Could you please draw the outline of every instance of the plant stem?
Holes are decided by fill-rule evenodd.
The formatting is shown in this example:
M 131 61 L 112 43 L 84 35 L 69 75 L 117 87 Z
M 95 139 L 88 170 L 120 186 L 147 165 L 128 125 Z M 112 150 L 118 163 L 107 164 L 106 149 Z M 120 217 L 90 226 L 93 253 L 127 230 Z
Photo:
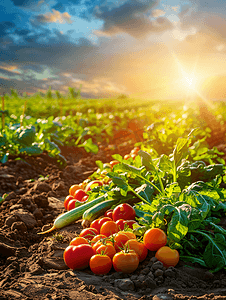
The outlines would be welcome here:
M 24 104 L 23 113 L 21 119 L 20 126 L 20 130 L 23 125 L 23 121 L 25 114 L 26 109 L 27 99 Z
M 5 116 L 4 111 L 5 105 L 3 104 L 5 104 L 4 100 L 4 96 L 2 96 L 2 130 L 4 130 L 5 126 Z
M 159 180 L 162 191 L 154 184 L 150 181 L 146 179 L 146 178 L 141 175 L 136 175 L 139 177 L 144 180 L 151 185 L 161 194 L 165 194 L 164 188 L 162 183 L 162 187 L 161 184 L 162 182 L 157 173 L 157 176 Z
M 131 186 L 128 185 L 130 191 L 134 193 L 139 199 L 149 205 L 150 205 L 150 203 L 136 192 L 134 190 Z

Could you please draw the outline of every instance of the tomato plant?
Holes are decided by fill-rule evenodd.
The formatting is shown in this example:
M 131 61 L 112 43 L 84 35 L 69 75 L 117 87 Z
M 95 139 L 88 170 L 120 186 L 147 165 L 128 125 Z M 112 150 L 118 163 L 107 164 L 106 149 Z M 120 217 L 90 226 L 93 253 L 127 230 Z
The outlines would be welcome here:
M 167 267 L 174 266 L 172 267 L 176 266 L 179 261 L 179 252 L 175 249 L 171 249 L 171 248 L 167 246 L 162 246 L 164 247 L 159 248 L 155 255 L 156 258 L 163 263 L 164 267 L 169 268 Z
M 98 229 L 92 228 L 87 228 L 83 229 L 80 233 L 79 236 L 82 237 L 86 238 L 86 239 L 91 241 L 92 240 L 94 236 L 98 235 L 100 233 L 96 230 Z
M 67 266 L 71 269 L 84 269 L 88 267 L 90 259 L 95 253 L 91 246 L 87 244 L 82 244 L 77 246 L 69 245 L 65 250 L 63 256 L 65 262 Z
M 112 261 L 110 257 L 106 255 L 96 254 L 92 256 L 89 263 L 91 271 L 95 274 L 106 274 L 111 270 L 112 266 Z
M 134 208 L 129 204 L 127 203 L 123 203 L 121 204 L 116 206 L 113 211 L 112 215 L 113 221 L 116 221 L 120 219 L 129 220 L 134 220 L 136 215 Z
M 130 273 L 134 272 L 137 268 L 139 264 L 139 260 L 138 256 L 135 251 L 131 250 L 124 250 L 115 254 L 112 261 L 113 262 L 113 266 L 115 270 L 115 271 L 120 272 L 126 273 Z
M 148 229 L 144 234 L 143 241 L 145 246 L 151 251 L 156 251 L 160 248 L 166 245 L 167 241 L 167 237 L 164 231 L 158 228 L 150 228 L 152 229 Z

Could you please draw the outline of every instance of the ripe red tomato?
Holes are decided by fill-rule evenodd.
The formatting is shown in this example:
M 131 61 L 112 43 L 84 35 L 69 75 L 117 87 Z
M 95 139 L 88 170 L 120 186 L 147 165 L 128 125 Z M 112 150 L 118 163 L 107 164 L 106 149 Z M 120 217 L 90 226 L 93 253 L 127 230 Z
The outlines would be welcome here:
M 164 231 L 158 228 L 150 228 L 152 229 L 148 229 L 144 234 L 143 241 L 145 246 L 151 251 L 156 251 L 160 248 L 166 245 L 167 241 L 167 237 Z
M 67 209 L 68 211 L 74 209 L 75 207 L 75 205 L 77 201 L 76 199 L 73 199 L 69 201 L 67 207 Z
M 91 241 L 94 237 L 95 236 L 99 234 L 98 230 L 94 228 L 86 228 L 82 230 L 79 235 L 80 237 L 84 237 L 86 239 Z
M 90 228 L 94 228 L 97 229 L 98 232 L 100 232 L 100 230 L 99 219 L 95 219 L 97 220 L 92 221 L 90 225 Z
M 74 196 L 75 199 L 81 201 L 83 197 L 87 195 L 85 191 L 81 189 L 79 189 L 75 191 Z
M 128 226 L 126 227 L 133 229 L 133 224 L 137 224 L 138 223 L 134 220 L 124 220 L 124 227 Z
M 116 221 L 120 219 L 129 220 L 134 220 L 136 215 L 134 208 L 129 204 L 127 203 L 122 203 L 114 208 L 112 215 L 113 221 Z
M 104 215 L 104 217 L 108 217 L 112 219 L 112 217 L 113 209 L 110 209 L 106 211 Z
M 100 186 L 104 185 L 103 184 L 100 180 L 96 180 L 89 182 L 86 187 L 85 189 L 85 193 L 86 192 L 90 191 L 93 187 Z
M 99 226 L 100 229 L 101 227 L 104 223 L 108 221 L 112 221 L 113 220 L 109 217 L 102 217 L 104 218 L 100 218 L 99 220 L 99 224 L 100 228 Z
M 69 201 L 74 199 L 75 198 L 71 195 L 70 195 L 66 196 L 66 197 L 64 201 L 64 206 L 67 211 L 67 208 Z
M 139 259 L 137 254 L 132 250 L 127 251 L 123 250 L 115 254 L 113 258 L 113 266 L 116 272 L 130 273 L 134 272 L 137 268 L 139 264 Z
M 95 254 L 94 250 L 93 249 L 90 245 L 86 244 L 80 244 L 82 245 L 74 246 L 69 245 L 65 250 L 63 256 L 65 262 L 67 266 L 71 269 L 79 269 L 79 270 L 87 268 L 89 265 L 90 258 Z
M 125 223 L 124 225 L 125 220 L 121 219 L 120 219 L 116 221 L 116 223 L 118 226 L 119 230 L 124 230 Z
M 171 249 L 171 248 L 167 246 L 162 246 L 164 247 L 159 248 L 155 255 L 156 258 L 163 263 L 164 267 L 169 268 L 167 267 L 174 266 L 172 267 L 176 266 L 179 261 L 179 252 L 175 249 Z
M 112 262 L 110 257 L 106 255 L 96 254 L 92 256 L 89 263 L 91 271 L 95 274 L 106 274 L 111 270 L 112 266 Z

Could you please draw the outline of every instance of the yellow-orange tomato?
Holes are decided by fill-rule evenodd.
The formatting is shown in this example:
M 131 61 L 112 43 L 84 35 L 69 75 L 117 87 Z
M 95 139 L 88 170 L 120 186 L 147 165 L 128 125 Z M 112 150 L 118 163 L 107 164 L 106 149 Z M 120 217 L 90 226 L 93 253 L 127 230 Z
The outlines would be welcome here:
M 158 228 L 150 228 L 152 229 L 148 229 L 144 234 L 143 241 L 145 246 L 151 251 L 156 251 L 160 248 L 166 245 L 167 241 L 167 237 L 164 231 Z
M 159 249 L 158 250 L 155 255 L 156 258 L 163 263 L 164 267 L 169 268 L 167 267 L 174 266 L 172 267 L 176 266 L 179 261 L 179 252 L 175 249 L 171 249 L 171 248 L 167 246 L 164 246 Z
M 75 192 L 79 189 L 81 189 L 81 187 L 77 184 L 73 185 L 69 188 L 69 194 L 73 196 L 74 196 Z
M 113 266 L 115 270 L 115 271 L 120 272 L 126 273 L 130 273 L 134 272 L 137 268 L 139 264 L 139 259 L 137 254 L 133 250 L 129 250 L 127 251 L 123 250 L 115 254 L 112 261 L 113 262 Z
M 128 247 L 128 249 L 133 250 L 137 253 L 140 263 L 141 262 L 146 258 L 148 253 L 148 249 L 146 247 L 143 243 L 139 242 L 135 239 L 130 239 L 132 240 L 128 240 L 125 244 L 126 247 Z
M 114 246 L 112 244 L 108 243 L 106 243 L 106 245 L 103 244 L 97 248 L 96 253 L 99 254 L 103 254 L 108 255 L 112 260 L 115 254 L 116 254 L 116 250 Z
M 136 239 L 136 235 L 133 233 L 129 231 L 119 231 L 119 232 L 124 234 L 128 236 L 129 239 Z
M 70 243 L 70 245 L 77 246 L 78 245 L 85 244 L 89 244 L 89 242 L 83 237 L 75 237 Z
M 118 228 L 117 224 L 113 221 L 109 221 L 105 222 L 101 227 L 100 230 L 100 234 L 103 234 L 107 236 L 108 238 L 110 235 L 114 235 L 113 234 L 118 232 Z
M 97 234 L 99 235 L 94 236 L 91 241 L 91 245 L 94 245 L 97 241 L 102 240 L 108 238 L 106 236 L 102 234 Z
M 91 271 L 95 274 L 106 274 L 111 270 L 112 266 L 112 261 L 110 257 L 106 255 L 95 254 L 97 255 L 93 255 L 90 260 L 89 263 Z
M 114 245 L 117 252 L 121 251 L 121 249 L 122 251 L 125 244 L 129 239 L 127 235 L 123 233 L 119 232 L 115 234 L 114 237 Z
M 103 245 L 109 245 L 107 244 L 113 245 L 113 243 L 112 242 L 107 240 L 108 241 L 102 241 L 100 240 L 98 241 L 94 244 L 92 246 L 93 250 L 96 252 L 99 247 Z

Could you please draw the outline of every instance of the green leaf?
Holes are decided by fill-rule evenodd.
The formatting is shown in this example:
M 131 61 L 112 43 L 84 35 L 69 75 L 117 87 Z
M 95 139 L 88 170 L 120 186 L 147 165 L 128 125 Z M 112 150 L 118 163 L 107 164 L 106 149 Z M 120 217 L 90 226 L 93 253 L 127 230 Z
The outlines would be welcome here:
M 141 156 L 141 161 L 143 166 L 145 166 L 148 171 L 156 172 L 156 169 L 152 161 L 152 158 L 150 154 L 142 150 L 139 150 L 138 154 Z
M 151 200 L 153 194 L 155 190 L 152 185 L 146 184 L 144 184 L 139 187 L 135 189 L 135 192 L 139 194 L 141 197 L 145 199 L 151 204 L 152 201 Z
M 118 154 L 116 154 L 112 155 L 112 157 L 113 159 L 118 161 L 121 162 L 123 161 L 123 157 L 122 156 Z
M 43 153 L 42 149 L 41 149 L 36 145 L 34 145 L 30 147 L 26 147 L 19 149 L 19 152 L 22 153 L 24 152 L 29 155 L 38 155 L 42 153 Z
M 45 144 L 45 150 L 50 153 L 52 157 L 56 156 L 56 155 L 60 154 L 61 150 L 60 149 L 55 143 L 50 141 L 49 139 L 45 138 L 44 142 Z
M 89 139 L 84 142 L 84 143 L 79 145 L 78 147 L 84 147 L 84 148 L 88 153 L 91 152 L 95 154 L 98 153 L 98 146 L 93 143 L 91 138 L 89 138 Z
M 166 172 L 170 174 L 170 173 L 174 173 L 172 171 L 173 167 L 173 163 L 167 155 L 163 154 L 162 156 L 161 154 L 158 164 L 158 166 L 161 171 Z
M 35 141 L 35 137 L 36 131 L 35 126 L 31 125 L 33 126 L 30 126 L 26 128 L 19 132 L 18 138 L 17 140 L 21 145 L 26 146 L 31 146 L 34 141 Z
M 200 258 L 191 256 L 188 256 L 180 255 L 180 259 L 186 262 L 198 263 L 200 265 L 207 268 L 207 266 L 205 262 L 205 261 Z
M 193 129 L 189 134 L 187 138 L 178 138 L 176 145 L 173 152 L 173 159 L 175 163 L 175 165 L 177 168 L 180 164 L 183 158 L 186 158 L 188 156 L 188 152 L 189 146 L 191 142 L 190 137 L 192 133 L 193 133 L 195 129 Z

